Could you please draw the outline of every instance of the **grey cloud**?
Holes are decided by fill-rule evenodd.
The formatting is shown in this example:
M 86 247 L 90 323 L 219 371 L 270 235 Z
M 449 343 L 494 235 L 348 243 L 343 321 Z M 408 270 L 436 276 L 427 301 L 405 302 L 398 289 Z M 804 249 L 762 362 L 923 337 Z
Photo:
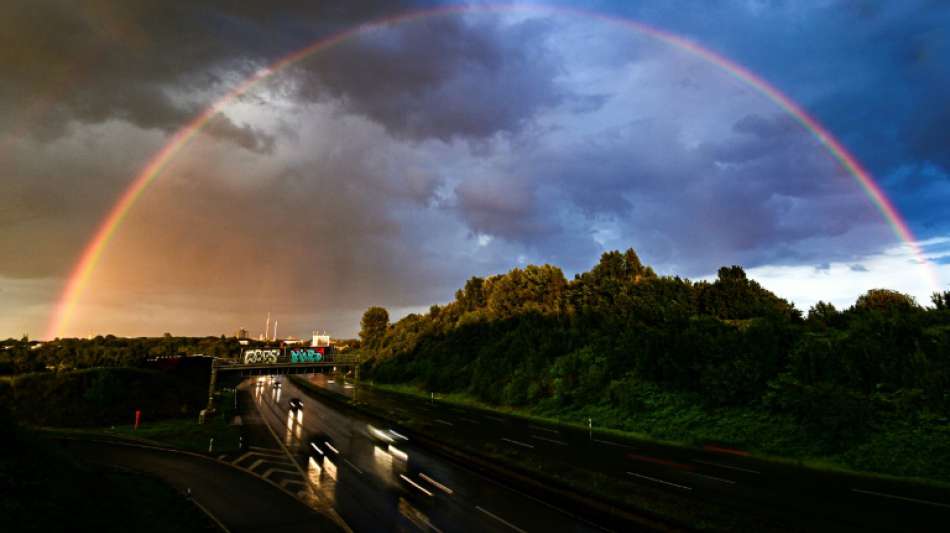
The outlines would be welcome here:
M 232 73 L 247 75 L 263 65 L 326 34 L 375 18 L 427 4 L 423 2 L 361 2 L 357 6 L 288 0 L 267 3 L 215 1 L 200 3 L 176 0 L 158 3 L 142 0 L 118 2 L 96 1 L 78 4 L 64 1 L 11 3 L 0 18 L 0 66 L 5 74 L 0 81 L 0 131 L 13 135 L 30 134 L 45 142 L 62 136 L 72 123 L 91 124 L 123 119 L 143 128 L 175 131 L 230 88 Z M 219 118 L 211 132 L 245 148 L 267 152 L 273 148 L 274 137 L 264 132 Z M 288 21 L 294 21 L 289 32 Z
M 298 88 L 300 96 L 319 101 L 328 94 L 340 99 L 349 112 L 361 114 L 381 124 L 395 137 L 416 140 L 432 138 L 448 141 L 458 138 L 482 139 L 501 132 L 512 133 L 521 129 L 539 110 L 553 106 L 568 98 L 554 83 L 560 64 L 543 42 L 550 27 L 546 22 L 531 20 L 511 25 L 503 24 L 496 18 L 483 15 L 475 18 L 443 16 L 369 31 L 336 47 L 332 53 L 321 54 L 301 66 L 310 75 Z M 578 99 L 577 105 L 597 106 L 596 99 Z

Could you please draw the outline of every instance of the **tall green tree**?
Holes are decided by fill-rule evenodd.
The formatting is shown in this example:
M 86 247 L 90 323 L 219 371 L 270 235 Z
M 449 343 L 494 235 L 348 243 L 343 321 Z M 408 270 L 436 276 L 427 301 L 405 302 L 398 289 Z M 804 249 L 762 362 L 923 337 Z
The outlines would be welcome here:
M 363 315 L 361 322 L 361 328 L 359 335 L 363 345 L 371 349 L 378 347 L 385 336 L 389 325 L 389 316 L 388 311 L 384 308 L 375 306 L 369 308 Z

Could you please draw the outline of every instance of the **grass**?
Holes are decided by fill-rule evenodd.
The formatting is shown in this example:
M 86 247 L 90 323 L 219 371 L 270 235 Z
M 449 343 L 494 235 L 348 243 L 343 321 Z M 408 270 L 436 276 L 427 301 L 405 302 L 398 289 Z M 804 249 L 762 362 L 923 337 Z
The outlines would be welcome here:
M 908 481 L 950 489 L 950 426 L 920 426 L 899 420 L 891 421 L 885 429 L 871 434 L 864 441 L 837 453 L 826 453 L 805 434 L 794 420 L 747 407 L 716 409 L 703 409 L 698 400 L 687 395 L 653 390 L 647 390 L 648 404 L 633 416 L 627 411 L 614 406 L 601 404 L 567 407 L 550 403 L 524 407 L 492 406 L 464 393 L 437 394 L 439 401 L 463 407 L 515 416 L 526 420 L 586 430 L 588 417 L 593 420 L 595 434 L 632 442 L 644 441 L 667 445 L 695 448 L 707 444 L 717 444 L 740 449 L 761 460 L 825 471 L 892 480 Z M 429 393 L 409 384 L 371 384 L 374 389 L 428 399 Z
M 100 428 L 79 429 L 61 428 L 45 428 L 52 433 L 62 435 L 116 438 L 139 441 L 145 444 L 158 445 L 208 454 L 210 439 L 215 439 L 212 453 L 217 454 L 237 451 L 239 447 L 240 428 L 231 424 L 234 415 L 233 404 L 233 391 L 223 391 L 219 401 L 220 408 L 217 414 L 203 424 L 199 424 L 196 417 L 167 419 L 155 421 L 143 420 L 138 429 L 131 425 L 123 425 Z

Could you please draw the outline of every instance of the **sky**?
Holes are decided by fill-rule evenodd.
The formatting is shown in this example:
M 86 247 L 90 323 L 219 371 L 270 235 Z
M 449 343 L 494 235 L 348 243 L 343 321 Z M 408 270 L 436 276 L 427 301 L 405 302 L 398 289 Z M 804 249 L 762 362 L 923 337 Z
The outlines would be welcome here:
M 467 278 L 501 273 L 526 264 L 555 263 L 569 276 L 591 269 L 603 251 L 632 248 L 660 273 L 708 280 L 720 266 L 740 264 L 758 281 L 804 310 L 820 299 L 845 308 L 867 289 L 882 287 L 908 292 L 925 305 L 932 291 L 950 287 L 950 27 L 950 4 L 942 1 L 773 1 L 547 2 L 487 10 L 485 2 L 391 1 L 63 1 L 44 0 L 7 3 L 0 28 L 0 336 L 230 335 L 243 326 L 256 336 L 270 311 L 283 335 L 305 336 L 318 329 L 340 337 L 354 336 L 367 306 L 384 305 L 394 318 L 450 299 Z M 828 130 L 872 175 L 915 235 L 915 244 L 904 243 L 858 183 L 820 141 L 762 91 L 705 59 L 620 21 L 632 20 L 677 36 L 729 59 L 777 88 Z M 251 76 L 264 73 L 260 82 L 226 104 L 167 164 L 140 196 L 104 247 L 63 324 L 50 328 L 72 272 L 115 203 L 177 132 Z M 343 31 L 348 37 L 273 72 L 264 69 L 296 51 Z M 404 19 L 392 18 L 447 5 L 470 7 Z

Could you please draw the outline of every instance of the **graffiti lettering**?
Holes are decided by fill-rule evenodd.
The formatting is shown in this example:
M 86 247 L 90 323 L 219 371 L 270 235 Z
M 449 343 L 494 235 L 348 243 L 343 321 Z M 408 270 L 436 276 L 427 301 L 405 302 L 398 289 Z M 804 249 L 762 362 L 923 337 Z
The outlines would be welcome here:
M 292 363 L 314 362 L 319 362 L 323 360 L 324 355 L 321 350 L 317 350 L 310 348 L 312 349 L 294 349 L 290 350 L 291 360 Z
M 276 363 L 280 354 L 280 350 L 273 349 L 271 350 L 264 350 L 257 349 L 253 350 L 246 350 L 244 353 L 244 364 L 265 363 Z

